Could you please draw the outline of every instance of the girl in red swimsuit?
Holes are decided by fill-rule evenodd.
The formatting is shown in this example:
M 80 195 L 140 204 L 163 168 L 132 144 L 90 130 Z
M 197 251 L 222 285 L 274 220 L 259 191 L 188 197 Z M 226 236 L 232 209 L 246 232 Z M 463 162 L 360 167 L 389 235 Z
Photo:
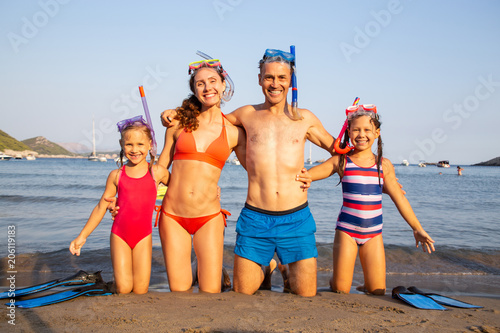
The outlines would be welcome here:
M 109 174 L 104 193 L 99 202 L 92 212 L 86 224 L 78 237 L 73 240 L 70 245 L 70 252 L 79 256 L 82 247 L 85 243 L 87 238 L 99 224 L 105 215 L 108 204 L 104 198 L 114 197 L 118 193 L 117 205 L 122 209 L 115 219 L 111 230 L 110 242 L 111 256 L 117 293 L 130 293 L 143 294 L 148 291 L 151 271 L 152 251 L 152 218 L 156 200 L 157 186 L 159 182 L 168 183 L 169 175 L 168 170 L 160 166 L 154 165 L 154 158 L 151 154 L 151 163 L 146 162 L 146 158 L 151 149 L 152 137 L 149 125 L 143 120 L 141 115 L 118 123 L 118 128 L 121 133 L 120 143 L 122 148 L 120 155 L 122 162 L 124 156 L 128 159 L 127 163 Z
M 231 94 L 227 93 L 228 84 L 227 76 L 218 60 L 204 60 L 190 64 L 190 88 L 193 94 L 183 101 L 182 106 L 176 108 L 178 125 L 166 129 L 165 144 L 158 163 L 167 168 L 173 163 L 169 185 L 163 201 L 159 229 L 169 284 L 170 291 L 185 291 L 190 289 L 193 283 L 191 263 L 191 252 L 193 247 L 197 257 L 199 289 L 205 292 L 216 293 L 221 292 L 221 281 L 223 254 L 225 219 L 227 213 L 221 209 L 217 185 L 224 165 L 231 152 L 235 151 L 242 165 L 246 165 L 244 153 L 246 142 L 245 134 L 243 130 L 230 124 L 222 114 L 220 106 L 222 97 L 228 102 Z

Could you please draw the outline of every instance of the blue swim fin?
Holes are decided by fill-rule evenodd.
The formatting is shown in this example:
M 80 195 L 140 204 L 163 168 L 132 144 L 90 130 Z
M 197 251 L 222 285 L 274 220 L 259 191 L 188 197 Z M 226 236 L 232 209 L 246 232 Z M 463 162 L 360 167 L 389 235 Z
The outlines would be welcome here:
M 415 307 L 420 309 L 435 310 L 448 310 L 430 298 L 422 295 L 416 294 L 407 290 L 404 286 L 397 286 L 392 291 L 392 298 L 401 300 Z
M 75 274 L 65 278 L 59 279 L 54 280 L 33 286 L 20 289 L 13 290 L 0 293 L 0 299 L 11 298 L 18 298 L 24 296 L 29 295 L 50 289 L 55 287 L 70 286 L 78 285 L 82 286 L 91 285 L 96 283 L 103 282 L 101 275 L 101 271 L 95 272 L 97 273 L 90 274 L 82 270 L 81 270 Z
M 443 305 L 461 308 L 483 308 L 483 306 L 474 305 L 464 302 L 453 299 L 452 298 L 433 293 L 426 293 L 419 289 L 413 286 L 408 288 L 409 291 L 414 293 L 428 297 L 432 299 L 438 303 Z
M 14 304 L 16 307 L 23 308 L 31 308 L 43 306 L 62 302 L 76 298 L 80 296 L 100 296 L 111 295 L 113 294 L 112 287 L 112 282 L 108 283 L 101 282 L 96 284 L 90 285 L 68 290 L 62 291 L 61 292 L 39 297 L 23 300 L 16 300 Z M 11 303 L 7 303 L 8 306 Z

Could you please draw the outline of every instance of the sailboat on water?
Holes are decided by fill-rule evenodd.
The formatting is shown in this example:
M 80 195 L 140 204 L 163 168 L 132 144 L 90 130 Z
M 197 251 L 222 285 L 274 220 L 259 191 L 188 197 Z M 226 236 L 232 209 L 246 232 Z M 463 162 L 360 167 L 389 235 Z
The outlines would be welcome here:
M 306 164 L 312 165 L 312 144 L 313 143 L 309 142 L 309 156 L 306 162 Z
M 107 160 L 105 156 L 98 157 L 96 153 L 95 136 L 95 121 L 93 116 L 92 136 L 93 140 L 93 149 L 92 153 L 88 156 L 88 160 L 91 161 L 95 161 L 106 162 Z

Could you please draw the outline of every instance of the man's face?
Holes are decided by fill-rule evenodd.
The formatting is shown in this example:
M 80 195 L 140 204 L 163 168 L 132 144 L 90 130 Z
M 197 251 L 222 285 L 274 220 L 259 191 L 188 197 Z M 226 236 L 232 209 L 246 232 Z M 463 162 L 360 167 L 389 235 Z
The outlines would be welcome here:
M 290 67 L 287 63 L 274 62 L 269 63 L 265 63 L 262 68 L 261 72 L 259 75 L 259 84 L 262 88 L 266 101 L 274 105 L 279 103 L 286 99 L 291 82 L 291 72 Z

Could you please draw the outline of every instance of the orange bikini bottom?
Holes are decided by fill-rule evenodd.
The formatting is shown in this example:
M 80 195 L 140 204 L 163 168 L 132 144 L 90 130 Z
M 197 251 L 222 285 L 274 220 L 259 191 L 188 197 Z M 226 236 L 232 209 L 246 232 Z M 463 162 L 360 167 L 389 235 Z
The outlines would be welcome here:
M 189 217 L 182 217 L 171 214 L 166 212 L 160 207 L 162 213 L 176 221 L 180 225 L 189 233 L 193 235 L 204 225 L 209 221 L 217 216 L 222 213 L 225 226 L 227 227 L 227 223 L 226 221 L 227 217 L 232 215 L 227 210 L 221 209 L 220 212 L 205 216 L 188 218 Z M 156 227 L 156 222 L 155 225 Z

